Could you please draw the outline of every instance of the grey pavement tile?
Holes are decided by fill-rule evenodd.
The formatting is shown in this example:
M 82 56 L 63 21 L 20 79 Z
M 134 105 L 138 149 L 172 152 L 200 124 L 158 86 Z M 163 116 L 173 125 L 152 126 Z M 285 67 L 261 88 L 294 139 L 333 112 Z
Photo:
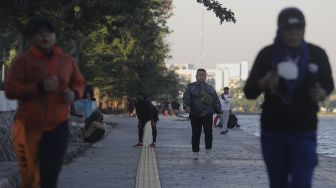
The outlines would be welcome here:
M 268 180 L 265 167 L 260 150 L 260 144 L 258 138 L 243 131 L 239 130 L 230 131 L 228 135 L 219 135 L 220 129 L 214 129 L 214 144 L 213 151 L 215 158 L 211 159 L 206 158 L 204 151 L 204 141 L 202 135 L 201 150 L 201 158 L 197 161 L 192 160 L 191 143 L 191 129 L 188 121 L 173 121 L 168 118 L 162 117 L 158 125 L 158 138 L 156 150 L 161 184 L 163 188 L 264 188 L 268 187 Z M 123 117 L 115 117 L 114 121 L 119 123 L 105 139 L 97 144 L 97 146 L 89 149 L 83 156 L 77 159 L 72 163 L 64 167 L 60 179 L 60 188 L 133 188 L 135 184 L 136 173 L 139 155 L 140 150 L 131 147 L 137 140 L 137 126 L 136 119 Z M 314 178 L 313 187 L 324 188 L 336 188 L 336 165 L 335 158 L 321 156 L 319 166 L 316 171 Z

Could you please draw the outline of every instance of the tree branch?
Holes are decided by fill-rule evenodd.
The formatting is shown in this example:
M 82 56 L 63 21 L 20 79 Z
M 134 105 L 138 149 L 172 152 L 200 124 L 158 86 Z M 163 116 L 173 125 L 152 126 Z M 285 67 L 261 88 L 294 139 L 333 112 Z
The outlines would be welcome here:
M 222 4 L 215 0 L 197 0 L 197 2 L 203 4 L 207 9 L 208 10 L 212 10 L 220 20 L 220 24 L 222 24 L 224 22 L 231 22 L 236 23 L 236 20 L 233 12 L 229 9 L 229 10 L 226 8 L 222 6 Z

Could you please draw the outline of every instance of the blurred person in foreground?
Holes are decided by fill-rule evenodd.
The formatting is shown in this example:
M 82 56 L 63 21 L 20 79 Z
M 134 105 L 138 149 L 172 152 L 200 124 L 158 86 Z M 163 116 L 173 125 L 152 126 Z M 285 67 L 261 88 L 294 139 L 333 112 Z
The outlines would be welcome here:
M 268 172 L 271 188 L 310 188 L 312 185 L 312 180 L 314 169 L 318 163 L 316 147 L 317 147 L 317 113 L 319 109 L 318 102 L 322 101 L 333 91 L 334 87 L 331 68 L 325 51 L 318 46 L 308 43 L 304 40 L 304 36 L 306 23 L 303 13 L 297 8 L 286 8 L 279 13 L 278 22 L 278 29 L 274 44 L 266 47 L 260 51 L 256 59 L 251 72 L 244 89 L 245 94 L 248 99 L 256 99 L 260 94 L 264 92 L 265 100 L 262 106 L 261 125 L 261 143 L 263 156 Z
M 68 55 L 63 53 L 59 47 L 55 45 L 56 39 L 55 31 L 53 26 L 49 21 L 40 19 L 35 19 L 28 25 L 28 32 L 31 43 L 29 49 L 15 58 L 12 63 L 6 80 L 5 87 L 6 96 L 10 99 L 14 99 L 18 100 L 18 106 L 15 117 L 13 128 L 13 147 L 18 161 L 21 178 L 21 187 L 26 188 L 56 188 L 59 174 L 62 166 L 68 143 L 68 138 L 69 134 L 68 125 L 69 112 L 70 106 L 75 100 L 83 95 L 84 87 L 84 80 L 78 68 L 74 59 Z

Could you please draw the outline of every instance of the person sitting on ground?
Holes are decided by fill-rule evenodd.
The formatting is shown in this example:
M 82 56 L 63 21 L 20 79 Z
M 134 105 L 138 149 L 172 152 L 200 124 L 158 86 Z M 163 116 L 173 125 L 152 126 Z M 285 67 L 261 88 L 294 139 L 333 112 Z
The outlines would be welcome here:
M 105 134 L 106 130 L 106 127 L 104 123 L 104 118 L 100 111 L 96 110 L 85 120 L 84 135 L 84 141 L 87 142 L 94 143 L 102 139 Z
M 156 142 L 157 132 L 156 126 L 159 119 L 158 115 L 158 111 L 154 105 L 149 101 L 148 102 L 146 95 L 142 92 L 138 92 L 136 98 L 137 96 L 137 100 L 135 104 L 135 107 L 138 120 L 138 126 L 139 142 L 133 147 L 142 147 L 143 145 L 143 141 L 144 129 L 147 122 L 150 121 L 151 123 L 153 140 L 149 147 L 155 147 Z

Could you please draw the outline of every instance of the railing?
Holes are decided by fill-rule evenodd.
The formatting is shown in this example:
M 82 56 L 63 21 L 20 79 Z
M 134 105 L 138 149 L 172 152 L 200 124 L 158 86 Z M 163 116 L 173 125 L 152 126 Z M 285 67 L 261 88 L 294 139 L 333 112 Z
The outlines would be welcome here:
M 12 132 L 11 134 L 12 128 L 12 124 L 14 117 L 14 112 L 12 111 L 8 111 L 10 112 L 0 112 L 0 161 L 11 161 L 15 160 L 15 156 L 12 147 L 12 143 L 11 138 Z
M 15 157 L 12 145 L 12 126 L 14 118 L 14 111 L 7 111 L 9 112 L 0 111 L 0 162 L 3 161 L 14 161 Z M 77 119 L 71 116 L 69 124 L 70 136 L 70 142 L 83 142 L 83 135 L 84 125 L 83 123 L 79 123 Z

